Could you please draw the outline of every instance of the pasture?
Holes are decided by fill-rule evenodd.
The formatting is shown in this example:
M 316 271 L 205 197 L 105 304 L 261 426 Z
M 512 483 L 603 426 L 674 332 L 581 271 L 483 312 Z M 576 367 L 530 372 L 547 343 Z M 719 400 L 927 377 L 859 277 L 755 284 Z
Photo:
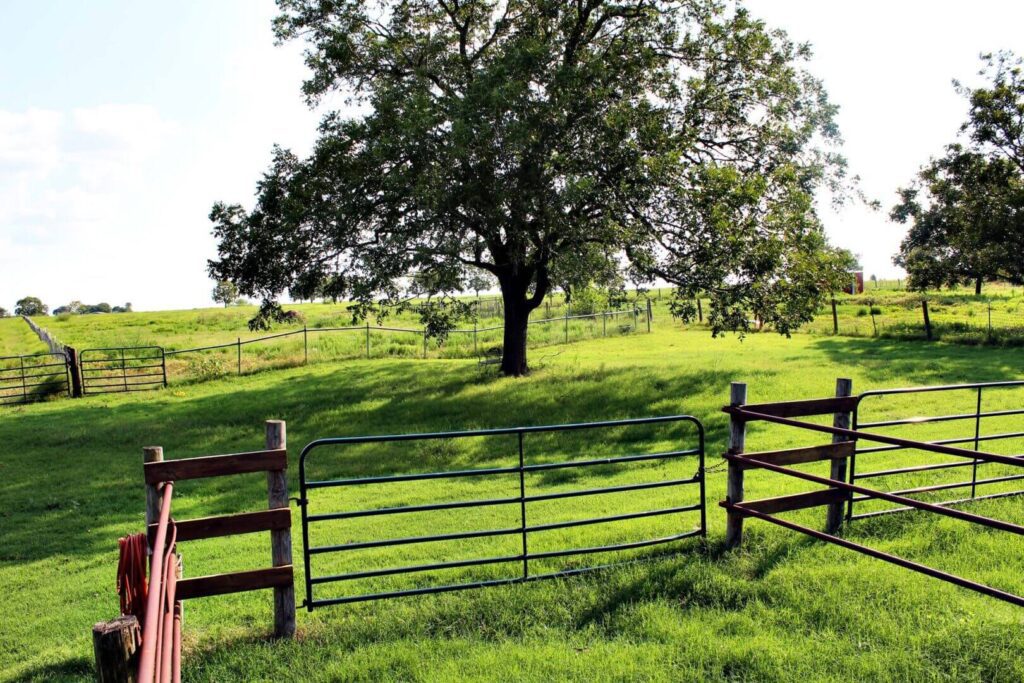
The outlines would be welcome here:
M 884 387 L 1019 378 L 1024 349 L 795 335 L 791 340 L 767 334 L 712 339 L 704 331 L 685 331 L 657 316 L 654 333 L 531 350 L 534 374 L 522 380 L 503 379 L 471 360 L 372 359 L 320 364 L 180 386 L 150 394 L 93 397 L 5 409 L 0 416 L 0 673 L 4 680 L 90 680 L 92 661 L 89 626 L 116 614 L 117 537 L 142 530 L 144 505 L 140 448 L 161 444 L 168 459 L 249 450 L 261 444 L 264 419 L 288 421 L 291 490 L 295 493 L 298 450 L 313 438 L 559 423 L 685 413 L 699 417 L 707 427 L 709 469 L 726 445 L 727 419 L 721 412 L 731 381 L 747 381 L 752 402 L 831 395 L 837 376 L 852 377 L 855 392 Z M 708 542 L 681 541 L 678 555 L 638 551 L 647 561 L 573 579 L 300 611 L 295 642 L 269 642 L 270 593 L 248 593 L 187 603 L 185 619 L 185 680 L 660 680 L 789 681 L 793 680 L 1016 681 L 1024 677 L 1022 616 L 1020 609 L 750 519 L 741 551 L 722 550 L 724 470 L 708 473 Z M 1024 592 L 1024 543 L 1016 537 L 917 512 L 859 521 L 843 532 L 848 538 L 1017 593 Z M 501 464 L 509 452 L 441 443 L 437 448 L 357 448 L 326 463 L 333 475 L 412 472 Z M 175 491 L 175 514 L 188 518 L 249 509 L 266 494 L 262 475 L 182 483 Z M 264 535 L 200 541 L 183 547 L 186 576 L 265 565 L 270 545 Z M 326 569 L 340 571 L 502 551 L 499 538 L 473 544 L 374 550 L 337 557 Z M 397 523 L 342 525 L 332 531 L 338 542 L 434 533 L 451 524 L 501 525 L 493 511 L 469 519 L 415 514 Z M 416 500 L 425 490 L 455 500 L 482 495 L 479 482 L 420 482 L 396 492 L 346 492 L 325 503 L 350 509 Z M 669 501 L 676 488 L 635 500 L 575 498 L 540 512 L 549 520 L 591 516 L 631 504 L 654 508 Z M 691 520 L 624 521 L 612 529 L 581 527 L 557 540 L 583 546 L 630 534 L 653 535 Z M 637 438 L 618 432 L 590 441 L 547 445 L 565 455 L 629 453 Z M 748 450 L 789 447 L 821 439 L 760 423 L 748 429 Z M 762 471 L 747 475 L 748 498 L 807 490 L 799 482 Z M 545 488 L 606 486 L 627 474 L 600 468 L 538 482 Z M 939 414 L 964 408 L 925 394 L 879 414 Z M 1018 498 L 972 503 L 969 510 L 1019 523 L 1024 517 Z M 694 461 L 647 467 L 645 478 L 693 472 Z M 494 577 L 502 569 L 485 567 L 449 571 L 445 579 Z M 990 409 L 1021 407 L 1024 391 L 994 395 Z M 399 576 L 378 580 L 377 588 L 413 587 L 425 577 Z M 938 423 L 924 437 L 964 436 L 962 424 Z M 1012 415 L 985 429 L 1021 432 L 1024 420 Z M 820 528 L 822 510 L 790 513 L 790 517 Z M 908 463 L 906 455 L 877 458 L 879 466 Z M 677 436 L 643 435 L 654 446 Z M 70 343 L 73 331 L 51 330 Z

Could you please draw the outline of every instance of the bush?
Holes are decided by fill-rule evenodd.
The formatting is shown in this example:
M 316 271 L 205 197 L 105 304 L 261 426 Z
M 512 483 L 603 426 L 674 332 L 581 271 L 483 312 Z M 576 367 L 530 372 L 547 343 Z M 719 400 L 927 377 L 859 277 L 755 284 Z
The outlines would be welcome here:
M 866 308 L 859 308 L 856 312 L 856 316 L 859 317 L 863 317 L 867 315 L 868 315 L 868 309 Z
M 204 356 L 190 361 L 188 366 L 187 373 L 190 378 L 196 381 L 205 381 L 223 376 L 227 374 L 227 364 L 223 359 L 211 356 Z
M 871 315 L 881 315 L 882 311 L 880 307 L 876 306 L 872 306 L 871 305 L 870 310 Z

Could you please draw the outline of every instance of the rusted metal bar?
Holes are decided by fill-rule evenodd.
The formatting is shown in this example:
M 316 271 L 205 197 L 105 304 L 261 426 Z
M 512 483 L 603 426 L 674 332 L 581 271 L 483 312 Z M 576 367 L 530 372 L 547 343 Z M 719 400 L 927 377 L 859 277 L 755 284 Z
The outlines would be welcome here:
M 1020 458 L 976 451 L 933 443 L 918 441 L 856 430 L 809 423 L 769 414 L 751 411 L 743 407 L 725 406 L 722 410 L 730 415 L 735 414 L 746 419 L 761 420 L 825 433 L 842 435 L 854 439 L 861 439 L 932 452 L 942 453 L 967 458 L 977 458 L 984 461 L 1019 466 L 1023 464 Z
M 1024 526 L 952 509 L 902 496 L 879 491 L 778 466 L 746 456 L 726 455 L 729 460 L 741 460 L 759 467 L 797 478 L 847 491 L 865 494 L 873 498 L 877 498 L 950 517 L 1017 534 L 1024 535 Z
M 147 598 L 146 613 L 148 617 L 145 621 L 143 632 L 143 639 L 137 679 L 140 683 L 148 683 L 153 680 L 156 672 L 156 658 L 159 641 L 158 633 L 161 626 L 159 615 L 160 603 L 164 596 L 160 588 L 163 582 L 165 548 L 167 543 L 171 501 L 173 492 L 173 482 L 165 482 L 162 491 L 159 524 L 152 552 L 149 585 L 150 589 Z
M 743 505 L 723 502 L 722 506 L 748 516 L 754 517 L 810 536 L 926 575 L 1019 606 L 1024 606 L 1024 597 L 1015 595 L 902 558 L 829 534 L 747 508 Z

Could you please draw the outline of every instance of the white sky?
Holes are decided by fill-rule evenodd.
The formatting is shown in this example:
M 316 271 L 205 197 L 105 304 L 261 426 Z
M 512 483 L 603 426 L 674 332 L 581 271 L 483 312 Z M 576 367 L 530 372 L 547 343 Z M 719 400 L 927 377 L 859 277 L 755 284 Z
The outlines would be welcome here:
M 38 295 L 53 308 L 74 299 L 115 304 L 131 301 L 137 310 L 210 306 L 206 260 L 216 253 L 207 215 L 214 200 L 248 203 L 275 142 L 305 154 L 314 139 L 320 113 L 307 110 L 298 91 L 304 72 L 298 46 L 274 47 L 269 23 L 276 10 L 270 0 L 186 1 L 172 4 L 61 0 L 0 0 L 0 306 L 10 309 L 20 296 Z M 823 216 L 833 241 L 861 255 L 867 275 L 895 276 L 891 260 L 905 229 L 886 220 L 897 186 L 908 183 L 919 165 L 953 139 L 967 108 L 950 84 L 954 77 L 973 83 L 980 52 L 1008 48 L 1024 55 L 1024 2 L 977 0 L 972 2 L 771 0 L 747 0 L 752 13 L 816 48 L 812 67 L 841 108 L 839 119 L 852 172 L 860 174 L 864 191 L 884 204 L 880 212 L 855 207 L 836 214 L 826 207 Z

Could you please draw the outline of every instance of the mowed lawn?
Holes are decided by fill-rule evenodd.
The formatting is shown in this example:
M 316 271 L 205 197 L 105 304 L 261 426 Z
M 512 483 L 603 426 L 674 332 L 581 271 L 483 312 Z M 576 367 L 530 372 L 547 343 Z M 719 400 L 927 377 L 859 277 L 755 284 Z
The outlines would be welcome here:
M 472 360 L 357 360 L 272 371 L 141 394 L 59 401 L 0 411 L 0 678 L 7 680 L 90 680 L 92 624 L 116 615 L 117 538 L 143 528 L 142 446 L 162 444 L 169 459 L 260 448 L 264 419 L 287 419 L 291 487 L 297 494 L 298 452 L 316 437 L 533 425 L 689 413 L 705 421 L 709 467 L 726 447 L 727 421 L 721 411 L 731 381 L 747 381 L 750 402 L 829 396 L 839 375 L 853 378 L 855 391 L 896 386 L 1019 378 L 1024 350 L 839 338 L 763 335 L 717 339 L 663 323 L 652 333 L 535 349 L 530 357 L 536 372 L 522 380 L 504 379 Z M 203 599 L 186 604 L 184 671 L 187 680 L 778 680 L 1018 681 L 1024 678 L 1024 610 L 760 522 L 749 521 L 743 550 L 723 551 L 725 474 L 717 468 L 708 474 L 708 539 L 624 554 L 647 561 L 570 579 L 300 611 L 295 642 L 270 642 L 271 602 L 268 592 Z M 848 538 L 1017 593 L 1024 593 L 1024 544 L 1018 537 L 919 512 L 859 521 L 844 532 Z M 383 448 L 330 449 L 311 458 L 312 476 L 354 476 L 515 464 L 510 442 L 440 442 Z M 468 479 L 316 491 L 309 497 L 317 512 L 518 494 L 518 480 Z M 465 513 L 414 513 L 313 528 L 317 545 L 508 526 L 517 515 L 499 506 Z M 518 552 L 515 537 L 317 555 L 316 575 Z M 527 458 L 543 461 L 644 452 L 693 444 L 692 431 L 623 430 L 527 441 Z M 265 477 L 247 476 L 177 485 L 173 510 L 180 519 L 265 507 Z M 696 488 L 674 488 L 569 499 L 529 508 L 531 524 L 692 503 Z M 552 492 L 689 476 L 697 469 L 693 457 L 665 463 L 581 469 L 530 481 L 531 492 Z M 263 535 L 180 544 L 187 576 L 268 565 L 269 541 Z M 679 533 L 697 523 L 691 513 L 558 531 L 535 550 L 594 545 Z M 323 586 L 317 597 L 515 575 L 516 563 Z M 973 397 L 927 394 L 910 400 L 872 403 L 872 417 L 972 411 Z M 759 424 L 750 427 L 747 444 L 750 451 L 820 442 L 820 436 Z M 748 498 L 796 492 L 814 487 L 769 473 L 748 474 Z M 1024 524 L 1022 500 L 1013 498 L 969 504 L 966 509 Z M 985 409 L 1021 408 L 1023 391 L 986 394 Z M 544 570 L 610 562 L 617 556 L 594 555 L 538 565 Z M 967 436 L 974 424 L 938 423 L 923 438 Z M 926 456 L 899 453 L 873 456 L 878 469 L 921 461 Z M 984 432 L 1024 431 L 1024 421 L 1014 416 L 985 423 Z M 786 514 L 791 519 L 820 528 L 824 510 Z M 959 475 L 938 471 L 893 486 L 946 481 Z M 295 509 L 295 556 L 302 599 L 301 541 Z M 990 446 L 1000 453 L 1024 452 L 1017 438 Z

